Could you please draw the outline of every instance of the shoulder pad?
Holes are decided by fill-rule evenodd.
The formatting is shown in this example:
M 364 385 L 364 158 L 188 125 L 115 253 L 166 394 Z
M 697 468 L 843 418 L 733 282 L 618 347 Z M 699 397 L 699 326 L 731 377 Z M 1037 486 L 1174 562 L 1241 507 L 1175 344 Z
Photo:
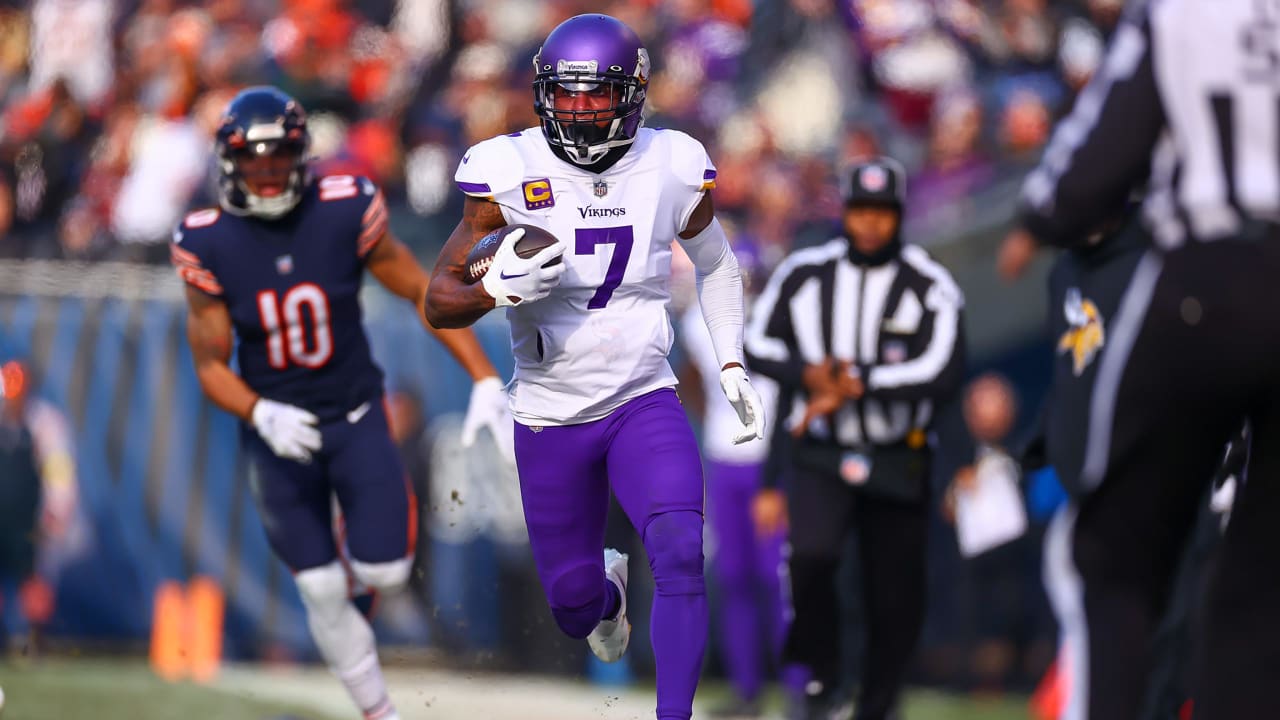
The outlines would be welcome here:
M 513 137 L 504 135 L 489 139 L 472 146 L 464 155 L 455 174 L 455 181 L 460 189 L 468 195 L 478 197 L 489 197 L 518 187 L 524 178 L 524 162 Z
M 669 157 L 669 165 L 676 180 L 680 184 L 700 191 L 713 188 L 715 184 L 716 170 L 703 145 L 696 139 L 681 131 L 665 129 L 656 131 L 657 135 L 665 140 Z
M 193 211 L 184 216 L 180 226 L 181 230 L 193 230 L 212 226 L 220 219 L 222 212 L 221 208 L 211 207 Z
M 190 212 L 175 230 L 170 246 L 171 260 L 180 279 L 212 296 L 222 296 L 223 290 L 212 268 L 216 243 L 215 225 L 223 214 L 217 207 Z
M 337 174 L 323 176 L 315 181 L 314 186 L 318 200 L 327 203 L 355 198 L 363 198 L 362 205 L 367 203 L 376 194 L 378 189 L 375 183 L 365 177 L 346 174 Z
M 222 216 L 223 212 L 219 207 L 212 207 L 192 211 L 185 215 L 174 231 L 172 241 L 177 244 L 186 241 L 188 246 L 199 243 L 192 243 L 193 239 L 210 234 Z

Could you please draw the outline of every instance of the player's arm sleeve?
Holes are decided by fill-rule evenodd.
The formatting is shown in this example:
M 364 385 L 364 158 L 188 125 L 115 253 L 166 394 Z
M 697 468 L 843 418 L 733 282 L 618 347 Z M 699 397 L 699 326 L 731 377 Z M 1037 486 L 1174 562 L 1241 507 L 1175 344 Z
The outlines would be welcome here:
M 743 341 L 744 296 L 740 268 L 719 220 L 714 218 L 709 225 L 692 238 L 677 237 L 695 267 L 697 290 L 703 318 L 710 333 L 716 357 L 721 369 L 730 363 L 744 364 Z
M 359 230 L 357 246 L 357 256 L 362 260 L 366 260 L 375 247 L 379 244 L 389 229 L 389 214 L 383 192 L 369 180 L 361 178 L 360 183 L 366 183 L 373 190 L 368 203 L 362 214 Z
M 191 227 L 193 221 L 199 224 L 203 219 L 195 216 L 215 210 L 192 213 L 175 231 L 170 247 L 171 251 L 171 260 L 179 277 L 187 284 L 208 295 L 221 298 L 223 294 L 223 288 L 211 266 L 210 252 L 203 242 L 205 238 L 197 228 Z
M 465 194 L 474 198 L 493 201 L 501 206 L 512 204 L 524 178 L 524 162 L 512 139 L 506 136 L 499 136 L 476 144 L 465 152 L 455 172 L 455 184 Z M 536 194 L 531 202 L 543 201 L 539 188 L 531 186 L 525 190 Z
M 1154 148 L 1167 122 L 1154 75 L 1149 12 L 1146 8 L 1129 14 L 1117 30 L 1101 67 L 1077 100 L 1071 114 L 1060 123 L 1039 165 L 1028 177 L 1023 188 L 1021 218 L 1024 227 L 1042 243 L 1065 247 L 1084 244 L 1090 232 L 1122 209 L 1132 190 L 1149 175 Z
M 793 273 L 794 265 L 785 261 L 772 276 L 753 306 L 745 334 L 745 353 L 749 367 L 754 371 L 776 380 L 784 391 L 802 385 L 804 363 L 800 355 L 791 316 L 791 299 L 799 284 L 799 278 Z
M 743 345 L 744 300 L 742 279 L 738 264 L 720 221 L 714 217 L 691 237 L 682 236 L 687 231 L 694 231 L 705 219 L 705 215 L 699 217 L 696 224 L 690 227 L 695 210 L 705 201 L 704 213 L 713 210 L 706 192 L 714 187 L 715 169 L 701 143 L 683 132 L 663 131 L 670 152 L 669 159 L 668 192 L 673 193 L 676 216 L 673 220 L 676 236 L 695 268 L 697 290 L 703 318 L 710 332 L 717 359 L 721 368 L 731 363 L 744 364 Z
M 924 304 L 925 312 L 918 330 L 926 339 L 923 351 L 901 363 L 875 365 L 863 369 L 865 392 L 868 397 L 886 400 L 922 400 L 945 401 L 957 391 L 963 379 L 966 351 L 962 317 L 963 295 L 949 275 L 934 263 L 929 272 L 934 273 L 933 281 L 925 295 Z

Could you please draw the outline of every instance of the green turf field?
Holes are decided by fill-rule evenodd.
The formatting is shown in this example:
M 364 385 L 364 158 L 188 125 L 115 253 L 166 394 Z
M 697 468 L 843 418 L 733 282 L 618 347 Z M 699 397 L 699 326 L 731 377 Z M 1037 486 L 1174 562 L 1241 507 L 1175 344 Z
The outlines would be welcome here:
M 24 665 L 0 663 L 0 686 L 5 692 L 5 705 L 0 714 L 1 720 L 266 720 L 288 716 L 309 720 L 335 720 L 338 716 L 318 715 L 314 709 L 305 709 L 266 700 L 240 697 L 225 691 L 184 683 L 171 684 L 154 677 L 141 662 L 126 660 L 116 662 L 97 660 L 91 662 L 58 660 Z
M 0 663 L 0 685 L 7 698 L 0 720 L 273 720 L 286 717 L 298 720 L 354 720 L 359 717 L 336 681 L 324 669 L 313 667 L 283 670 L 242 665 L 229 667 L 212 687 L 160 681 L 139 660 L 85 660 L 57 659 L 22 665 Z M 404 720 L 579 720 L 647 720 L 652 717 L 652 687 L 606 688 L 552 678 L 477 674 L 395 667 L 387 671 L 388 684 Z M 1028 720 L 1025 699 L 975 700 L 926 691 L 909 693 L 905 714 L 906 720 Z M 729 690 L 722 682 L 709 682 L 700 687 L 698 705 L 703 710 L 719 703 Z M 781 700 L 776 691 L 769 697 L 769 709 L 781 710 Z M 707 717 L 695 712 L 695 720 Z
M 925 690 L 916 690 L 908 693 L 904 714 L 905 720 L 1029 720 L 1026 697 L 1007 698 L 975 699 Z M 719 705 L 728 694 L 728 688 L 722 683 L 704 683 L 699 689 L 699 707 L 710 708 Z M 780 692 L 773 691 L 768 694 L 765 705 L 766 710 L 781 716 L 784 706 Z M 696 712 L 693 720 L 700 720 Z

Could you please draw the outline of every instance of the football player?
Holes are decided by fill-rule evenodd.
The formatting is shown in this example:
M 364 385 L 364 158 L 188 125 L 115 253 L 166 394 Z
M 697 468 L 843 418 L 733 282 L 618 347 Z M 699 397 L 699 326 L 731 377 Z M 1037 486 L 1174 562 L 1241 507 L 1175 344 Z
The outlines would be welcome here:
M 350 176 L 311 177 L 306 158 L 309 139 L 305 113 L 296 101 L 273 87 L 246 88 L 232 100 L 216 133 L 220 207 L 189 213 L 177 230 L 171 248 L 178 275 L 187 283 L 188 336 L 200 385 L 211 402 L 242 420 L 242 437 L 250 462 L 252 488 L 273 552 L 292 569 L 319 652 L 368 720 L 397 719 L 382 677 L 372 629 L 348 598 L 348 579 L 336 548 L 330 502 L 335 494 L 343 514 L 352 573 L 362 586 L 383 591 L 398 589 L 408 580 L 414 546 L 416 503 L 390 436 L 384 410 L 382 373 L 372 358 L 357 295 L 366 269 L 390 291 L 422 307 L 429 277 L 410 252 L 388 232 L 388 211 L 381 191 L 368 179 Z M 471 331 L 433 331 L 474 379 L 469 427 L 486 418 L 499 440 L 504 433 L 500 416 L 491 410 L 506 399 L 502 384 Z M 234 341 L 238 341 L 239 375 L 229 367 Z
M 754 506 L 758 492 L 765 486 L 766 462 L 771 447 L 768 439 L 755 439 L 738 445 L 731 442 L 739 418 L 718 389 L 719 367 L 710 335 L 695 303 L 680 318 L 679 339 L 685 352 L 686 364 L 681 375 L 684 404 L 702 413 L 702 450 L 705 468 L 712 580 L 718 589 L 719 609 L 715 618 L 720 657 L 735 696 L 724 705 L 710 710 L 710 717 L 748 718 L 761 716 L 765 673 L 771 659 L 780 656 L 787 629 L 783 593 L 780 584 L 786 534 L 785 522 L 773 523 L 756 513 Z M 750 298 L 768 276 L 756 245 L 739 237 L 732 246 L 743 275 L 745 295 Z M 788 665 L 780 675 L 794 699 L 803 696 L 803 668 Z M 777 407 L 778 387 L 772 379 L 757 376 L 752 380 L 768 409 Z M 761 627 L 762 614 L 768 633 L 743 630 Z
M 463 218 L 436 262 L 426 304 L 427 318 L 438 327 L 464 327 L 496 307 L 507 307 L 516 367 L 510 407 L 516 419 L 516 457 L 531 548 L 556 623 L 569 636 L 586 639 L 601 660 L 617 660 L 627 648 L 630 628 L 626 615 L 627 557 L 602 547 L 610 487 L 642 539 L 655 580 L 651 640 L 655 657 L 658 719 L 689 720 L 709 623 L 703 571 L 703 484 L 696 441 L 674 390 L 677 381 L 667 359 L 674 334 L 666 311 L 673 241 L 679 240 L 696 267 L 702 313 L 714 343 L 719 381 L 742 425 L 733 440 L 743 442 L 764 435 L 761 401 L 744 372 L 742 349 L 743 302 L 741 276 L 710 198 L 717 172 L 700 143 L 679 131 L 643 129 L 641 114 L 651 70 L 647 51 L 632 29 L 612 17 L 592 13 L 568 19 L 553 30 L 535 57 L 534 105 L 541 126 L 481 142 L 465 153 L 455 177 L 466 197 Z M 508 224 L 529 224 L 547 230 L 560 241 L 523 260 L 514 251 L 522 229 L 507 232 L 481 282 L 465 283 L 464 258 L 481 237 Z

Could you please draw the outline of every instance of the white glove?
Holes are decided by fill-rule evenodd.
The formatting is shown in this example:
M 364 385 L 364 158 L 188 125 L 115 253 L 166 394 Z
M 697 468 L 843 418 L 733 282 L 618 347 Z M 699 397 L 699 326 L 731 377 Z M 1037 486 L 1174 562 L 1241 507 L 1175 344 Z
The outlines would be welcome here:
M 735 444 L 741 444 L 754 439 L 763 439 L 766 427 L 766 420 L 760 395 L 750 383 L 744 369 L 738 365 L 722 369 L 720 377 L 721 386 L 726 397 L 732 405 L 745 429 L 731 440 Z
M 318 417 L 298 407 L 259 397 L 252 410 L 251 417 L 253 426 L 277 456 L 309 464 L 313 453 L 319 451 L 322 445 L 321 433 L 316 426 Z
M 474 444 L 481 429 L 488 428 L 505 459 L 514 467 L 514 422 L 509 409 L 509 396 L 502 381 L 496 377 L 489 377 L 476 382 L 473 386 L 466 415 L 463 422 L 461 441 L 466 448 Z
M 497 307 L 512 306 L 541 299 L 547 296 L 553 288 L 557 286 L 565 270 L 565 264 L 561 262 L 546 268 L 542 266 L 562 256 L 567 247 L 560 240 L 527 259 L 516 256 L 514 245 L 526 232 L 519 227 L 506 235 L 495 254 L 491 265 L 481 280 L 484 290 L 494 298 Z

